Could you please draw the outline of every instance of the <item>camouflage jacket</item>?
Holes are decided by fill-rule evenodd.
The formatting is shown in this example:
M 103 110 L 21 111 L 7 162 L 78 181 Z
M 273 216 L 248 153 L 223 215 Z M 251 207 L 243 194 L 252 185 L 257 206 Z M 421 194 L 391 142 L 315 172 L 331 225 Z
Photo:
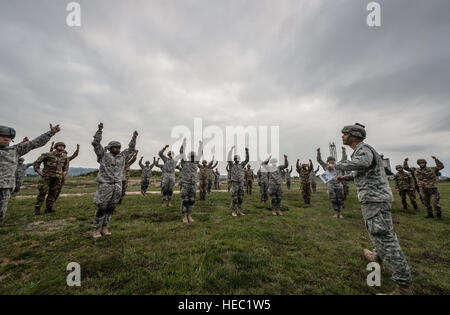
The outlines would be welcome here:
M 137 137 L 133 136 L 129 144 L 128 148 L 119 153 L 115 155 L 110 152 L 106 152 L 101 144 L 102 136 L 102 131 L 98 130 L 95 135 L 92 143 L 95 152 L 97 156 L 97 162 L 100 164 L 99 171 L 97 178 L 97 182 L 102 183 L 106 183 L 110 184 L 117 183 L 122 183 L 125 179 L 124 173 L 125 165 L 126 161 L 130 160 L 135 150 L 136 142 L 136 138 Z
M 219 182 L 220 178 L 220 172 L 219 171 L 215 171 L 214 174 L 215 178 L 215 182 Z
M 212 168 L 208 170 L 208 179 L 210 182 L 214 180 L 215 179 L 215 175 L 214 168 Z
M 125 164 L 124 171 L 124 175 L 127 181 L 130 177 L 130 169 L 132 164 L 134 164 L 137 158 L 137 154 L 135 153 L 133 153 L 132 157 Z
M 165 148 L 163 148 L 159 153 L 159 157 L 161 158 L 164 163 L 164 165 L 162 166 L 156 165 L 156 166 L 161 168 L 163 174 L 170 174 L 174 176 L 177 163 L 180 159 L 182 157 L 178 156 L 177 156 L 173 158 L 169 158 L 169 157 L 164 155 Z
M 266 184 L 267 185 L 269 181 L 268 174 L 267 165 L 268 161 L 267 159 L 267 163 L 264 164 L 264 162 L 262 163 L 260 168 L 257 173 L 258 183 L 259 185 L 264 184 Z
M 200 180 L 208 180 L 209 178 L 211 169 L 213 165 L 213 161 L 211 161 L 211 162 L 204 166 L 203 165 L 199 163 L 198 167 L 199 169 L 199 176 Z
M 444 168 L 443 163 L 436 158 L 436 167 L 414 168 L 415 167 L 410 168 L 405 160 L 404 165 L 404 169 L 409 172 L 413 173 L 417 181 L 419 188 L 437 188 L 437 177 L 436 173 Z
M 245 183 L 244 182 L 244 169 L 246 165 L 249 161 L 249 154 L 247 150 L 246 153 L 246 157 L 244 161 L 239 163 L 237 163 L 231 160 L 231 150 L 229 153 L 228 160 L 228 164 L 230 172 L 230 178 L 231 182 Z
M 396 189 L 405 190 L 410 190 L 412 187 L 414 190 L 415 185 L 413 179 L 411 175 L 403 171 L 401 172 L 397 172 L 394 177 L 395 187 Z
M 281 185 L 282 183 L 282 172 L 280 172 L 288 167 L 288 161 L 286 158 L 285 161 L 284 165 L 275 166 L 269 165 L 271 164 L 266 165 L 268 181 L 268 185 Z
M 285 178 L 287 181 L 291 180 L 291 174 L 293 170 L 291 165 L 291 167 L 290 170 L 286 170 L 285 173 Z
M 300 183 L 305 184 L 309 184 L 310 178 L 310 174 L 313 170 L 313 165 L 311 161 L 309 165 L 309 166 L 304 169 L 300 164 L 298 160 L 296 164 L 296 169 L 299 175 L 300 179 Z
M 251 170 L 246 169 L 244 174 L 244 177 L 246 182 L 251 181 L 253 182 L 254 180 L 254 175 L 253 170 L 249 169 Z
M 201 166 L 199 160 L 203 153 L 203 148 L 200 144 L 197 155 L 192 159 L 188 160 L 185 155 L 184 150 L 184 144 L 180 149 L 180 157 L 181 161 L 180 166 L 180 182 L 187 185 L 195 185 L 198 180 L 198 170 Z
M 61 178 L 63 177 L 63 173 L 68 172 L 69 168 L 69 161 L 66 154 L 63 152 L 59 153 L 55 150 L 56 151 L 43 153 L 38 159 L 34 162 L 33 167 L 36 172 L 39 170 L 42 163 L 44 164 L 43 172 L 45 177 L 50 177 Z
M 343 187 L 342 184 L 335 179 L 331 179 L 327 184 L 327 188 L 330 190 L 331 189 L 339 189 Z M 319 152 L 317 152 L 317 161 L 323 169 L 325 171 L 327 171 L 328 165 L 328 164 L 324 162 L 321 158 L 321 153 Z M 347 155 L 345 151 L 343 151 L 342 154 L 342 158 L 340 162 L 347 161 Z M 341 176 L 345 175 L 343 171 L 337 171 L 337 176 Z M 314 172 L 310 173 L 313 174 Z
M 155 162 L 147 166 L 142 163 L 142 161 L 139 161 L 139 166 L 141 167 L 142 171 L 141 175 L 141 179 L 146 180 L 146 179 L 150 179 L 152 175 L 152 169 L 155 165 L 156 164 Z
M 341 171 L 352 171 L 351 175 L 347 175 L 343 178 L 347 181 L 354 180 L 357 188 L 358 198 L 361 203 L 393 202 L 393 196 L 385 171 L 381 157 L 372 147 L 361 141 L 355 148 L 350 161 L 342 161 L 336 164 L 336 170 Z M 366 219 L 371 218 L 371 214 L 363 214 Z
M 31 141 L 23 142 L 12 146 L 4 147 L 0 147 L 0 188 L 14 188 L 16 180 L 15 179 L 15 175 L 18 163 L 19 158 L 27 153 L 32 150 L 43 146 L 47 143 L 54 134 L 52 131 L 48 131 L 35 139 Z
M 25 163 L 23 164 L 18 164 L 17 167 L 15 174 L 16 180 L 20 180 L 24 178 L 26 173 L 26 170 L 34 164 L 32 163 L 25 164 Z

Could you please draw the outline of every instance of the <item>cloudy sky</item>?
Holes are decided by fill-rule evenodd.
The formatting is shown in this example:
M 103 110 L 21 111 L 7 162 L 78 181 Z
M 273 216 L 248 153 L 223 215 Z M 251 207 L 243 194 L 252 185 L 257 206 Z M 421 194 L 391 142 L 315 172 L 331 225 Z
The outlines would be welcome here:
M 185 125 L 193 130 L 194 117 L 202 118 L 204 126 L 280 126 L 280 153 L 286 153 L 291 161 L 313 159 L 318 145 L 327 154 L 330 140 L 341 146 L 340 133 L 342 126 L 356 122 L 365 123 L 368 134 L 367 142 L 390 158 L 393 166 L 409 156 L 412 161 L 424 156 L 431 164 L 431 155 L 437 155 L 448 167 L 443 173 L 450 176 L 450 88 L 450 18 L 450 0 L 411 0 L 381 1 L 381 28 L 369 28 L 366 23 L 368 0 L 248 0 L 144 0 L 140 1 L 80 0 L 82 25 L 78 28 L 67 27 L 67 1 L 58 0 L 50 1 L 6 0 L 0 2 L 0 82 L 1 124 L 16 128 L 19 138 L 36 136 L 47 130 L 49 122 L 62 124 L 62 132 L 54 138 L 67 143 L 70 154 L 80 142 L 81 153 L 71 166 L 98 167 L 90 142 L 99 122 L 105 123 L 104 143 L 116 139 L 127 145 L 133 130 L 139 130 L 138 148 L 148 160 L 163 146 L 175 142 L 171 135 L 174 126 Z M 25 156 L 28 161 L 35 159 L 43 149 Z

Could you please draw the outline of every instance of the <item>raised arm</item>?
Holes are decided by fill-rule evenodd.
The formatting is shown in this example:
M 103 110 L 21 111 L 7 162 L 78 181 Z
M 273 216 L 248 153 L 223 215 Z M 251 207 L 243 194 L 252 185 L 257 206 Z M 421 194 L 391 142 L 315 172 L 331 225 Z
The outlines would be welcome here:
M 53 135 L 60 131 L 60 129 L 59 125 L 53 126 L 50 123 L 50 130 L 47 132 L 32 140 L 33 141 L 28 141 L 17 144 L 16 148 L 19 155 L 20 156 L 22 156 L 26 154 L 32 150 L 43 146 L 48 142 Z
M 309 173 L 310 173 L 314 170 L 312 161 L 310 158 L 309 163 Z
M 249 161 L 249 152 L 248 148 L 245 148 L 245 159 L 242 163 L 241 161 L 241 166 L 243 167 L 247 166 L 246 165 Z
M 438 171 L 442 170 L 443 168 L 444 170 L 444 164 L 434 156 L 432 156 L 432 157 L 436 164 L 435 170 Z
M 227 160 L 228 164 L 230 164 L 234 161 L 233 160 L 232 154 L 235 147 L 236 146 L 232 146 L 228 153 Z
M 409 158 L 405 158 L 403 165 L 403 168 L 407 171 L 412 173 L 413 171 L 414 173 L 414 168 L 410 168 L 408 164 Z
M 136 145 L 136 139 L 138 135 L 138 132 L 136 131 L 134 131 L 131 139 L 129 143 L 128 148 L 129 149 L 125 150 L 126 160 L 132 159 L 131 158 L 134 153 Z
M 269 157 L 261 163 L 263 164 L 261 165 L 267 165 L 269 162 L 272 156 L 270 154 Z
M 300 164 L 300 161 L 301 160 L 297 159 L 296 164 L 296 169 L 299 174 L 301 170 Z
M 141 156 L 141 157 L 138 163 L 139 163 L 139 165 L 141 168 L 142 170 L 144 168 L 144 164 L 142 163 L 143 159 L 143 156 Z
M 130 166 L 137 160 L 137 156 L 138 150 L 135 150 L 133 153 L 133 154 L 129 160 L 128 159 L 127 165 Z
M 79 144 L 77 144 L 77 148 L 76 151 L 71 155 L 73 156 L 68 157 L 69 162 L 76 158 L 79 154 L 79 148 L 80 148 Z
M 281 170 L 288 168 L 288 164 L 289 166 L 287 155 L 284 155 L 284 165 L 281 165 L 277 167 Z
M 51 145 L 49 151 L 49 152 L 53 152 L 54 148 L 54 146 L 55 142 L 53 141 L 52 140 Z
M 168 159 L 164 154 L 164 151 L 170 146 L 168 145 L 166 145 L 158 154 L 161 159 L 162 159 L 165 164 Z
M 151 169 L 156 165 L 157 161 L 156 162 L 156 157 L 153 157 L 153 162 L 150 166 L 150 170 Z
M 321 152 L 319 147 L 317 150 L 317 161 L 322 168 L 326 171 L 328 166 L 327 163 L 324 162 L 321 158 Z
M 103 123 L 101 123 L 98 125 L 98 129 L 95 135 L 94 134 L 94 139 L 92 143 L 92 144 L 94 148 L 94 152 L 96 153 L 97 157 L 97 161 L 101 161 L 100 160 L 103 156 L 105 154 L 105 150 L 102 146 L 101 143 L 102 137 Z

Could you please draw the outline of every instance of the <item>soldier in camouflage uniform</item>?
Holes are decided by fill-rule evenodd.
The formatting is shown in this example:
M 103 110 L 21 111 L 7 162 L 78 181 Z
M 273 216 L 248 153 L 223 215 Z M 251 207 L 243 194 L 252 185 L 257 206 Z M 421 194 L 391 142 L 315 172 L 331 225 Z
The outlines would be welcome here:
M 414 187 L 414 181 L 410 173 L 405 172 L 401 165 L 397 165 L 396 168 L 397 172 L 394 177 L 395 188 L 398 192 L 400 196 L 402 201 L 403 209 L 408 209 L 406 198 L 408 196 L 415 210 L 418 211 L 418 207 L 415 198 Z
M 285 174 L 287 189 L 290 190 L 291 184 L 291 174 L 293 170 L 292 165 L 289 171 L 288 169 L 285 170 Z
M 277 159 L 269 157 L 270 161 L 270 164 L 266 165 L 268 181 L 268 192 L 271 198 L 271 207 L 273 215 L 282 215 L 281 211 L 282 191 L 282 180 L 283 176 L 281 171 L 284 170 L 288 167 L 288 162 L 287 157 L 288 156 L 284 155 L 284 165 L 277 166 L 278 162 Z
M 130 169 L 132 164 L 134 164 L 137 158 L 138 150 L 135 150 L 132 155 L 130 159 L 125 163 L 124 172 L 124 178 L 125 178 L 122 183 L 122 191 L 121 198 L 118 203 L 118 204 L 122 204 L 123 198 L 125 197 L 128 186 L 128 184 L 130 177 Z
M 318 166 L 316 170 L 311 172 L 310 175 L 310 182 L 313 194 L 314 193 L 316 192 L 317 184 L 317 175 L 320 166 Z
M 414 174 L 414 175 L 417 180 L 419 188 L 419 193 L 421 194 L 424 204 L 427 209 L 427 214 L 426 218 L 433 218 L 432 204 L 436 213 L 436 217 L 440 220 L 442 220 L 441 208 L 439 204 L 440 199 L 440 195 L 437 186 L 437 172 L 444 168 L 444 164 L 435 157 L 433 155 L 432 158 L 436 162 L 436 167 L 427 167 L 427 162 L 423 159 L 418 159 L 417 162 L 420 168 L 410 168 L 408 165 L 408 158 L 405 159 L 404 164 L 404 169 Z
M 140 166 L 142 170 L 141 177 L 141 184 L 140 182 L 141 188 L 141 192 L 142 196 L 145 196 L 145 194 L 150 184 L 150 180 L 152 175 L 152 170 L 153 168 L 157 163 L 156 157 L 153 157 L 153 162 L 154 163 L 150 164 L 150 161 L 146 161 L 144 166 L 143 162 L 142 164 L 143 158 L 142 156 L 139 161 L 139 166 Z
M 218 169 L 216 168 L 215 172 L 214 173 L 215 178 L 214 182 L 215 186 L 215 189 L 218 190 L 220 189 L 220 173 Z
M 24 178 L 26 174 L 26 170 L 34 164 L 32 163 L 24 164 L 25 159 L 23 158 L 19 158 L 16 171 L 15 174 L 15 187 L 11 195 L 11 199 L 17 196 L 23 183 Z
M 392 279 L 397 285 L 397 289 L 390 294 L 410 294 L 411 276 L 411 272 L 405 257 L 401 249 L 396 235 L 394 231 L 391 213 L 393 198 L 392 192 L 387 178 L 381 157 L 373 148 L 365 143 L 366 133 L 365 127 L 359 124 L 343 127 L 342 134 L 343 144 L 350 146 L 354 151 L 351 157 L 351 161 L 344 161 L 337 163 L 336 170 L 341 171 L 351 171 L 352 175 L 338 176 L 337 180 L 355 181 L 359 200 L 361 203 L 361 210 L 366 223 L 366 227 L 375 249 L 372 251 L 364 249 L 364 255 L 367 260 L 371 262 L 382 262 L 386 268 L 392 272 Z
M 108 228 L 111 218 L 116 206 L 120 200 L 122 193 L 122 184 L 125 178 L 124 173 L 125 163 L 130 160 L 135 151 L 136 139 L 138 135 L 137 131 L 134 131 L 132 138 L 127 149 L 121 152 L 121 144 L 116 141 L 111 141 L 107 146 L 107 151 L 105 151 L 101 144 L 103 128 L 103 123 L 98 124 L 98 130 L 95 135 L 92 144 L 100 166 L 97 178 L 98 188 L 94 196 L 94 203 L 98 208 L 94 217 L 94 230 L 93 237 L 98 238 L 102 236 L 112 235 Z
M 200 200 L 205 200 L 207 192 L 208 192 L 210 178 L 210 173 L 213 169 L 213 168 L 217 166 L 218 162 L 216 162 L 213 166 L 214 161 L 214 157 L 213 160 L 209 163 L 205 160 L 202 161 L 202 164 L 199 164 L 199 182 L 200 196 Z
M 15 175 L 19 158 L 34 149 L 44 146 L 50 139 L 53 135 L 60 131 L 59 125 L 53 126 L 50 123 L 50 130 L 35 139 L 31 141 L 25 141 L 16 145 L 10 145 L 16 135 L 16 131 L 12 128 L 5 126 L 0 126 L 0 223 L 4 218 L 7 210 L 8 204 L 11 194 L 15 187 L 16 180 Z
M 258 184 L 260 188 L 260 198 L 263 203 L 266 203 L 268 199 L 268 173 L 267 166 L 269 162 L 269 159 L 265 160 L 267 161 L 263 161 L 257 173 L 258 183 Z
M 162 203 L 162 207 L 172 206 L 171 202 L 173 193 L 173 188 L 175 184 L 175 169 L 180 156 L 174 158 L 174 151 L 169 151 L 166 157 L 163 152 L 170 146 L 166 145 L 159 153 L 159 156 L 165 164 L 161 167 L 162 171 L 161 188 Z
M 228 192 L 230 192 L 231 186 L 231 174 L 228 163 L 226 167 L 227 175 L 227 188 Z
M 207 193 L 209 194 L 211 193 L 212 185 L 213 187 L 213 182 L 215 178 L 214 168 L 217 166 L 218 162 L 216 162 L 215 166 L 209 169 L 208 170 L 208 178 Z M 214 158 L 213 159 L 214 161 Z
M 300 181 L 300 185 L 303 199 L 306 206 L 310 205 L 311 194 L 310 177 L 311 172 L 313 172 L 313 165 L 311 160 L 309 160 L 310 164 L 301 164 L 300 166 L 300 162 L 301 161 L 297 160 L 296 167 L 296 169 L 299 175 Z
M 246 184 L 246 193 L 250 195 L 252 194 L 252 188 L 254 179 L 254 175 L 253 170 L 252 170 L 250 165 L 247 165 L 247 169 L 244 172 L 244 181 Z
M 182 200 L 181 208 L 181 212 L 183 216 L 183 223 L 190 223 L 195 221 L 191 216 L 195 202 L 196 194 L 196 188 L 198 177 L 197 171 L 201 167 L 199 161 L 203 153 L 203 145 L 202 141 L 199 141 L 198 153 L 196 156 L 195 152 L 190 152 L 187 158 L 185 155 L 184 150 L 186 143 L 186 139 L 184 139 L 182 147 L 180 149 L 181 162 L 180 166 L 180 182 L 182 182 L 181 190 L 180 192 Z
M 242 211 L 241 207 L 242 205 L 244 194 L 244 169 L 246 165 L 249 161 L 249 155 L 248 148 L 245 149 L 246 157 L 244 161 L 240 163 L 240 159 L 239 155 L 235 155 L 232 159 L 232 153 L 235 147 L 234 145 L 230 150 L 228 154 L 228 167 L 230 171 L 231 178 L 230 180 L 231 184 L 230 191 L 232 198 L 231 206 L 230 207 L 232 211 L 232 216 L 245 215 Z
M 58 142 L 54 145 L 56 150 L 42 154 L 33 164 L 34 169 L 41 177 L 38 184 L 38 188 L 39 192 L 35 204 L 34 215 L 39 215 L 41 207 L 47 195 L 45 213 L 51 213 L 55 212 L 53 209 L 53 205 L 56 201 L 61 190 L 61 184 L 64 177 L 66 176 L 69 169 L 69 161 L 65 152 L 65 144 L 61 142 Z M 39 169 L 42 163 L 44 164 L 43 172 Z
M 66 172 L 66 176 L 63 177 L 57 191 L 56 196 L 56 200 L 58 199 L 63 187 L 65 183 L 65 179 L 66 179 L 67 174 Z M 68 157 L 69 165 L 70 168 L 70 162 L 78 156 L 79 154 L 80 145 L 78 144 L 77 143 L 77 148 L 75 152 L 71 155 L 73 156 Z M 56 143 L 52 142 L 49 153 L 50 152 L 53 152 L 55 148 L 54 145 Z M 64 152 L 66 155 L 68 154 L 66 150 L 64 150 Z
M 344 197 L 343 186 L 340 182 L 335 179 L 331 179 L 327 184 L 328 195 L 330 199 L 332 208 L 335 212 L 334 217 L 337 218 L 344 218 L 341 214 L 344 202 Z M 317 150 L 317 161 L 324 171 L 333 171 L 335 168 L 335 164 L 336 162 L 334 156 L 328 156 L 326 164 L 321 158 L 321 153 L 319 147 Z M 347 160 L 347 156 L 345 151 L 343 152 L 341 163 L 342 162 Z M 344 175 L 343 172 L 338 172 L 338 175 Z

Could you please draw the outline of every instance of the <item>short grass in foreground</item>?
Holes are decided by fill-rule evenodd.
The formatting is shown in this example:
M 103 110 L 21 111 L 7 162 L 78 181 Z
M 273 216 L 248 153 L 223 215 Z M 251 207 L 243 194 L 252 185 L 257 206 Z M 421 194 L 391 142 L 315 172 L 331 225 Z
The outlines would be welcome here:
M 6 220 L 0 227 L 0 294 L 370 294 L 392 290 L 394 286 L 388 271 L 382 271 L 382 288 L 369 288 L 366 283 L 366 262 L 362 255 L 362 248 L 372 248 L 365 228 L 353 185 L 346 205 L 343 221 L 333 218 L 324 184 L 320 185 L 317 193 L 313 195 L 311 208 L 303 207 L 297 183 L 290 191 L 285 190 L 283 202 L 284 217 L 275 217 L 259 202 L 257 185 L 252 196 L 245 195 L 243 208 L 249 213 L 243 217 L 231 217 L 229 209 L 230 197 L 228 193 L 211 193 L 204 202 L 197 200 L 193 216 L 196 222 L 188 225 L 182 223 L 179 208 L 181 196 L 175 195 L 173 208 L 163 209 L 158 195 L 128 196 L 114 214 L 111 226 L 112 236 L 95 240 L 91 237 L 94 210 L 91 182 L 89 194 L 81 197 L 62 197 L 55 205 L 56 214 L 32 217 L 34 199 L 21 199 L 11 200 Z M 423 205 L 420 213 L 402 210 L 398 196 L 394 204 L 393 214 L 395 229 L 412 270 L 414 294 L 450 294 L 449 207 L 450 183 L 440 183 L 444 221 L 426 220 Z M 68 287 L 66 282 L 68 262 L 78 262 L 81 266 L 81 287 Z M 68 179 L 68 189 L 72 192 L 80 192 L 76 188 L 75 179 Z

